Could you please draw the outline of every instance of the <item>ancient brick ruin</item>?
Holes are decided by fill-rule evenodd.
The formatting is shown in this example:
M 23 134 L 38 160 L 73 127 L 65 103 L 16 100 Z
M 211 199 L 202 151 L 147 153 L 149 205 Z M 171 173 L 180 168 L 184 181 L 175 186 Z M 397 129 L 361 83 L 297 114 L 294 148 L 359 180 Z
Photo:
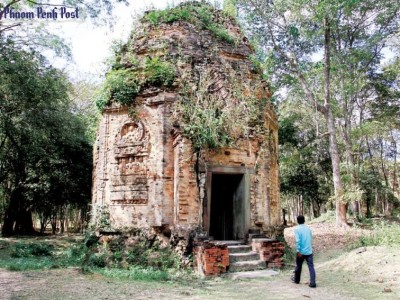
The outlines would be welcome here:
M 251 59 L 254 50 L 233 19 L 208 7 L 213 22 L 224 29 L 232 40 L 220 38 L 212 27 L 198 26 L 196 13 L 201 7 L 193 4 L 191 19 L 161 21 L 157 24 L 150 22 L 149 13 L 142 19 L 130 41 L 121 51 L 120 67 L 136 74 L 147 74 L 143 61 L 155 58 L 160 61 L 165 61 L 174 66 L 174 79 L 170 86 L 143 79 L 139 91 L 130 104 L 121 104 L 111 99 L 104 107 L 94 151 L 93 196 L 93 224 L 101 217 L 99 207 L 108 209 L 110 226 L 119 230 L 140 229 L 158 234 L 163 240 L 174 239 L 186 247 L 198 236 L 203 240 L 246 240 L 249 233 L 263 233 L 274 238 L 281 232 L 281 210 L 279 198 L 277 150 L 277 119 L 268 100 L 271 95 L 267 82 L 263 80 L 261 72 Z M 214 148 L 206 145 L 197 149 L 190 135 L 190 120 L 184 118 L 184 105 L 191 101 L 206 103 L 195 99 L 196 94 L 213 101 L 223 101 L 225 107 L 240 107 L 242 99 L 252 99 L 262 104 L 260 117 L 247 123 L 244 131 L 234 133 L 229 146 Z M 224 271 L 229 262 L 224 255 L 216 269 Z M 208 251 L 212 246 L 200 243 L 197 253 Z M 236 114 L 245 116 L 250 113 L 245 111 L 246 106 Z M 240 96 L 233 90 L 240 86 Z M 241 125 L 239 116 L 235 122 Z M 261 251 L 262 246 L 257 246 L 256 250 Z

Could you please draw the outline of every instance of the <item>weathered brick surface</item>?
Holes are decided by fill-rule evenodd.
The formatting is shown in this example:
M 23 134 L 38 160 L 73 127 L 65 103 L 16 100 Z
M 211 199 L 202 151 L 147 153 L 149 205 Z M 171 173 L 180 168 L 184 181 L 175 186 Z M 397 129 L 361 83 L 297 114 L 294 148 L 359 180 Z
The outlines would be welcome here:
M 229 266 L 229 256 L 228 249 L 226 245 L 217 245 L 207 241 L 205 242 L 197 243 L 194 248 L 194 267 L 197 273 L 203 276 L 207 277 L 219 275 L 227 271 L 227 267 Z
M 258 239 L 252 241 L 252 250 L 258 252 L 260 256 L 260 259 L 266 262 L 268 268 L 280 268 L 284 266 L 283 257 L 285 249 L 285 244 L 276 240 L 256 240 Z

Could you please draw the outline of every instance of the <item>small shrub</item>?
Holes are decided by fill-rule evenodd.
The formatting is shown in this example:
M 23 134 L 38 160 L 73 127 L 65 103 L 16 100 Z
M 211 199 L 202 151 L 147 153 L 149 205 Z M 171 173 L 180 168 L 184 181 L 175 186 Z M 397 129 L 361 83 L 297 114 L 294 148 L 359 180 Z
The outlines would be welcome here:
M 125 69 L 111 70 L 108 74 L 102 89 L 99 92 L 96 97 L 96 105 L 99 110 L 102 110 L 113 101 L 114 101 L 123 105 L 130 105 L 134 103 L 134 99 L 139 93 L 143 86 L 149 85 L 171 87 L 176 76 L 174 67 L 171 63 L 161 60 L 158 56 L 153 58 L 147 58 L 145 62 L 145 67 L 143 70 L 137 69 Z M 134 64 L 139 64 L 136 60 Z
M 31 254 L 34 256 L 52 256 L 54 247 L 52 245 L 46 244 L 33 244 L 31 248 Z
M 93 254 L 89 255 L 88 262 L 87 260 L 86 266 L 91 267 L 103 268 L 107 266 L 107 259 L 106 255 L 102 254 L 92 253 Z
M 89 248 L 93 247 L 93 246 L 98 244 L 99 238 L 95 233 L 94 231 L 90 230 L 88 230 L 85 235 L 84 244 L 87 248 Z
M 180 267 L 179 266 L 179 259 L 175 253 L 173 253 L 171 249 L 166 247 L 167 248 L 162 248 L 152 253 L 148 256 L 148 265 L 156 269 L 163 270 L 171 269 Z
M 140 89 L 140 85 L 134 73 L 130 70 L 115 70 L 117 71 L 112 71 L 107 75 L 106 88 L 109 92 L 109 96 L 117 102 L 123 105 L 127 105 L 132 103 L 134 98 L 139 93 Z
M 383 246 L 400 245 L 400 226 L 396 224 L 389 224 L 385 222 L 380 222 L 382 223 L 375 224 L 371 230 L 369 235 L 365 235 L 360 237 L 355 246 Z
M 147 58 L 146 61 L 145 75 L 147 83 L 157 86 L 165 86 L 170 87 L 174 81 L 175 77 L 175 70 L 171 63 L 167 62 L 161 61 L 159 57 L 153 58 Z
M 258 58 L 254 55 L 250 55 L 252 56 L 249 56 L 249 60 L 250 60 L 253 66 L 255 72 L 263 74 L 263 68 L 262 64 Z
M 112 70 L 118 70 L 123 68 L 124 66 L 121 62 L 122 59 L 120 54 L 116 54 L 115 56 L 115 60 L 111 65 Z
M 151 248 L 147 247 L 145 242 L 141 241 L 129 249 L 126 253 L 126 261 L 129 265 L 133 265 L 137 267 L 147 268 L 151 268 L 159 270 L 165 270 L 179 267 L 179 259 L 175 253 L 168 247 L 161 248 L 157 246 L 157 245 Z
M 216 38 L 222 41 L 224 41 L 230 44 L 235 44 L 235 40 L 224 27 L 218 24 L 217 24 L 214 23 L 207 26 L 207 29 L 213 33 Z
M 39 244 L 40 243 L 25 244 L 27 243 L 18 243 L 15 245 L 15 249 L 11 252 L 11 257 L 17 258 L 37 256 L 52 256 L 54 247 L 51 245 L 43 243 Z
M 360 218 L 360 222 L 363 226 L 367 226 L 369 227 L 373 225 L 373 223 L 372 219 L 368 218 L 364 215 Z
M 207 7 L 197 7 L 196 11 L 200 19 L 202 28 L 209 30 L 216 38 L 222 41 L 228 42 L 229 44 L 233 44 L 235 43 L 235 39 L 231 36 L 225 28 L 225 27 L 220 24 L 213 22 L 212 17 L 212 11 Z
M 98 110 L 103 111 L 103 110 L 106 106 L 110 104 L 110 100 L 111 100 L 108 92 L 103 87 L 95 96 L 95 103 Z
M 57 257 L 57 261 L 59 265 L 64 267 L 75 266 L 81 266 L 83 260 L 86 253 L 86 247 L 83 245 L 75 245 L 73 246 L 68 248 L 67 250 Z
M 139 242 L 133 246 L 131 246 L 129 250 L 127 250 L 126 256 L 126 260 L 128 264 L 133 265 L 145 267 L 147 267 L 147 257 L 148 253 L 147 248 L 144 241 Z
M 231 44 L 235 43 L 234 39 L 223 26 L 212 21 L 213 12 L 211 8 L 207 6 L 189 6 L 187 7 L 178 7 L 170 9 L 159 11 L 153 11 L 147 14 L 145 17 L 151 24 L 155 26 L 161 23 L 172 23 L 176 21 L 187 21 L 200 26 L 204 29 L 206 29 L 213 33 L 216 38 L 227 42 Z M 194 17 L 192 17 L 197 14 L 198 20 Z
M 191 18 L 191 12 L 190 8 L 186 7 L 178 7 L 174 8 L 160 11 L 153 11 L 147 14 L 145 17 L 151 24 L 155 26 L 161 23 L 172 23 L 176 21 L 189 21 Z
M 119 69 L 117 70 L 111 70 L 108 74 L 105 82 L 102 89 L 99 92 L 96 97 L 96 105 L 99 110 L 103 110 L 108 104 L 109 106 L 111 99 L 123 105 L 127 105 L 132 104 L 134 99 L 139 92 L 141 87 L 136 76 L 134 72 L 128 69 Z
M 10 243 L 7 241 L 0 240 L 0 250 L 3 249 L 9 248 L 10 247 Z

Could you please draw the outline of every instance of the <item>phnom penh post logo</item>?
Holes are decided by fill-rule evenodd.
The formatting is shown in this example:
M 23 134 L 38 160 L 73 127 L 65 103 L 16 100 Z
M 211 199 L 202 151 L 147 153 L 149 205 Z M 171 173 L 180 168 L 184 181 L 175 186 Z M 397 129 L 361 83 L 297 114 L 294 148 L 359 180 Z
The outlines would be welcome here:
M 37 7 L 36 9 L 29 11 L 23 11 L 17 10 L 11 7 L 7 7 L 1 10 L 0 11 L 0 20 L 13 19 L 50 19 L 55 20 L 60 19 L 65 20 L 74 19 L 78 19 L 80 16 L 79 12 L 79 8 L 75 8 L 64 6 L 49 8 L 41 7 Z

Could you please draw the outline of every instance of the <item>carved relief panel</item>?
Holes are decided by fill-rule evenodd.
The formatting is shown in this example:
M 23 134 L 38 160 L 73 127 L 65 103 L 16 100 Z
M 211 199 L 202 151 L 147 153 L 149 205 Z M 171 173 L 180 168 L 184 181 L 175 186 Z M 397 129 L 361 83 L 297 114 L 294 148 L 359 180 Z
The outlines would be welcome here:
M 114 153 L 117 164 L 114 169 L 113 175 L 111 179 L 112 188 L 111 197 L 112 204 L 116 205 L 139 204 L 146 204 L 148 200 L 147 169 L 147 163 L 149 148 L 149 136 L 143 123 L 139 121 L 135 122 L 131 120 L 124 123 L 119 130 L 115 139 Z

